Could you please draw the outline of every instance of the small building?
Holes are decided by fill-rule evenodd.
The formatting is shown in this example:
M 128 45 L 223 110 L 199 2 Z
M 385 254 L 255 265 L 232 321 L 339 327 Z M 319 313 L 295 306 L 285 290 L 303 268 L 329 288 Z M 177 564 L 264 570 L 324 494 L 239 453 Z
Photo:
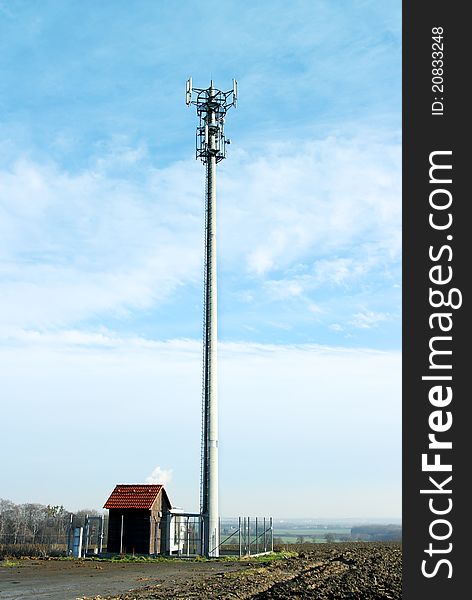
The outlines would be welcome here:
M 171 504 L 163 485 L 151 484 L 118 484 L 115 488 L 103 507 L 109 510 L 108 535 L 107 551 L 111 553 L 162 554 L 168 554 L 170 550 L 170 538 Z

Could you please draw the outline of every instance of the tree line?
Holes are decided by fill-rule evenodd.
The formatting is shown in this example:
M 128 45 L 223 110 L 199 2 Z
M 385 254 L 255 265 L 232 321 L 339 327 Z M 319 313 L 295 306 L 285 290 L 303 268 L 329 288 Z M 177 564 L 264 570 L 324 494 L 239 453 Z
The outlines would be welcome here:
M 7 545 L 42 544 L 40 545 L 63 544 L 67 543 L 72 518 L 75 526 L 80 526 L 86 515 L 98 515 L 97 510 L 82 510 L 73 514 L 61 505 L 44 505 L 36 503 L 17 504 L 7 499 L 0 499 L 0 544 Z

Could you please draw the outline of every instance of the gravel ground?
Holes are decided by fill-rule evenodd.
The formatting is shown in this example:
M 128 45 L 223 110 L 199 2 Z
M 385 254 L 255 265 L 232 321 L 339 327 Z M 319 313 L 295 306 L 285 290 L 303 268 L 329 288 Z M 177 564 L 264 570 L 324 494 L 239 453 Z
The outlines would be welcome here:
M 13 559 L 12 563 L 19 566 L 3 566 L 0 560 L 0 600 L 73 600 L 86 597 L 115 597 L 130 590 L 147 589 L 165 584 L 171 591 L 173 586 L 179 586 L 186 582 L 209 578 L 219 573 L 243 569 L 249 567 L 238 563 L 202 562 L 193 562 L 177 560 L 155 563 L 136 563 L 102 562 L 75 560 L 70 561 L 50 560 Z

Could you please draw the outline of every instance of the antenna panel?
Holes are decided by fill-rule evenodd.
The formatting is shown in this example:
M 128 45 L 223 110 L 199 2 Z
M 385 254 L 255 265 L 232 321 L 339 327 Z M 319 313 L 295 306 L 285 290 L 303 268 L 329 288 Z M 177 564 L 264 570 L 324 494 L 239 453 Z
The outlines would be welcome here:
M 187 106 L 190 105 L 191 101 L 192 89 L 192 79 L 191 77 L 187 80 L 186 85 L 186 102 Z

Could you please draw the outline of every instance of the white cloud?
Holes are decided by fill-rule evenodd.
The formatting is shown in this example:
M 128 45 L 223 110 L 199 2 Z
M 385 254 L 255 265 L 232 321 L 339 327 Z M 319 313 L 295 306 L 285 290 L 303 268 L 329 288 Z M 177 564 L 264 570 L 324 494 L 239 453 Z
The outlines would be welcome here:
M 265 287 L 273 298 L 282 299 L 293 297 L 299 297 L 307 293 L 325 286 L 333 285 L 338 286 L 346 286 L 358 283 L 363 278 L 371 274 L 379 267 L 379 263 L 382 259 L 381 255 L 373 256 L 366 256 L 360 247 L 352 250 L 353 257 L 345 258 L 322 259 L 316 262 L 308 272 L 291 277 L 278 279 L 267 279 Z
M 62 326 L 88 317 L 145 308 L 165 299 L 183 283 L 199 279 L 201 271 L 201 202 L 196 194 L 194 214 L 186 212 L 182 198 L 175 202 L 166 186 L 153 171 L 142 187 L 125 180 L 110 178 L 99 172 L 91 171 L 76 175 L 69 175 L 52 166 L 41 166 L 19 160 L 9 172 L 0 173 L 1 222 L 0 249 L 3 265 L 0 271 L 0 293 L 2 297 L 0 324 L 27 327 Z
M 194 161 L 177 162 L 159 170 L 150 164 L 145 147 L 129 148 L 123 140 L 115 140 L 116 147 L 104 148 L 92 168 L 72 175 L 51 164 L 42 165 L 19 159 L 11 168 L 0 173 L 0 254 L 3 266 L 0 271 L 0 327 L 40 328 L 69 327 L 85 319 L 124 315 L 150 308 L 170 299 L 183 285 L 200 281 L 203 256 L 203 169 Z M 376 142 L 366 135 L 365 139 L 328 138 L 298 145 L 285 143 L 252 149 L 250 154 L 239 151 L 221 168 L 219 182 L 219 262 L 236 281 L 248 276 L 255 288 L 261 285 L 277 300 L 294 300 L 321 286 L 344 286 L 373 277 L 388 277 L 391 269 L 398 267 L 400 242 L 400 147 Z M 254 297 L 254 289 L 246 290 L 247 298 Z
M 173 470 L 171 469 L 164 469 L 159 466 L 156 466 L 148 477 L 146 478 L 145 483 L 154 484 L 161 484 L 165 486 L 169 484 L 172 478 L 172 474 Z
M 241 152 L 236 154 L 221 173 L 221 191 L 230 200 L 221 216 L 222 243 L 225 248 L 230 249 L 234 259 L 244 260 L 249 271 L 259 275 L 286 268 L 300 261 L 318 262 L 319 276 L 332 277 L 339 281 L 346 276 L 346 270 L 359 269 L 348 254 L 363 246 L 363 263 L 398 260 L 400 248 L 401 206 L 401 158 L 400 145 L 376 142 L 367 132 L 365 139 L 327 138 L 297 145 L 281 144 L 269 146 L 258 156 L 251 156 Z M 336 268 L 331 272 L 323 271 L 323 265 Z
M 273 265 L 273 261 L 271 257 L 271 254 L 268 249 L 261 248 L 249 253 L 247 260 L 248 260 L 249 269 L 254 272 L 258 275 L 262 275 L 271 269 Z
M 360 258 L 348 257 L 350 258 L 344 258 L 324 259 L 316 262 L 314 266 L 314 282 L 318 285 L 326 283 L 332 283 L 339 285 L 357 279 L 368 271 L 371 266 L 376 262 L 374 257 Z
M 353 319 L 349 323 L 353 326 L 360 329 L 369 329 L 378 326 L 378 324 L 389 319 L 389 315 L 380 312 L 368 311 L 364 311 L 366 312 L 356 313 Z
M 265 289 L 269 292 L 270 296 L 276 299 L 282 299 L 295 298 L 300 296 L 305 292 L 313 287 L 311 283 L 310 276 L 306 275 L 285 279 L 284 278 L 276 280 L 268 280 L 265 285 Z

